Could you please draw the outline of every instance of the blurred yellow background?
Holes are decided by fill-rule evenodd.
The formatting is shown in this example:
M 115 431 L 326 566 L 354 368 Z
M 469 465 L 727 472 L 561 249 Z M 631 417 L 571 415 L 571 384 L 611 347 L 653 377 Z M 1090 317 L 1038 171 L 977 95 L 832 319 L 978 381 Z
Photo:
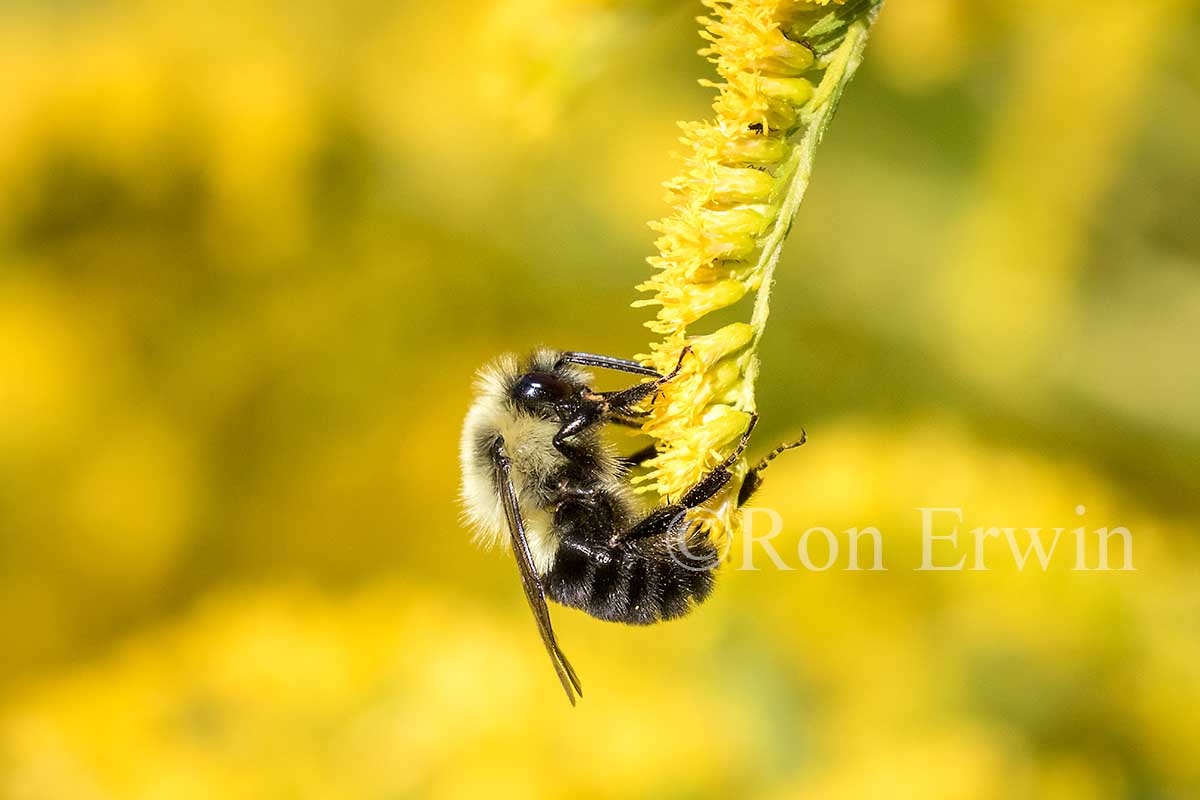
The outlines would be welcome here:
M 568 707 L 539 644 L 510 559 L 474 550 L 458 521 L 456 442 L 474 368 L 497 353 L 541 343 L 626 356 L 646 350 L 645 313 L 628 308 L 646 268 L 678 120 L 708 115 L 693 3 L 653 0 L 104 2 L 16 0 L 0 11 L 0 798 L 1014 798 L 1184 798 L 1200 796 L 1200 191 L 1200 15 L 1194 2 L 890 0 L 825 144 L 781 267 L 763 358 L 755 452 L 806 427 L 812 441 L 774 467 L 756 503 L 781 511 L 783 552 L 810 526 L 878 525 L 885 533 L 889 572 L 726 571 L 713 598 L 690 618 L 649 629 L 620 628 L 556 607 L 556 627 L 587 691 L 578 709 Z M 1038 571 L 916 573 L 920 506 L 960 506 L 971 525 L 1076 526 L 1082 503 L 1090 526 L 1126 525 L 1134 532 L 1136 572 Z

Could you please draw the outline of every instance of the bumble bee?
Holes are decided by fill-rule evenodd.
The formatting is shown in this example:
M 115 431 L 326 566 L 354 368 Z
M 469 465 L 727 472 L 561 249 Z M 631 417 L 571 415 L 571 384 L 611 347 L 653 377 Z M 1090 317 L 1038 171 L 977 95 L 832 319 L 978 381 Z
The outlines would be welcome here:
M 523 587 L 543 641 L 570 702 L 582 693 L 579 679 L 557 643 L 545 598 L 607 621 L 644 625 L 681 616 L 710 595 L 720 558 L 712 541 L 687 520 L 687 512 L 714 497 L 731 480 L 733 466 L 744 451 L 758 418 L 755 414 L 735 451 L 675 502 L 642 511 L 628 482 L 628 470 L 655 454 L 653 446 L 621 459 L 599 435 L 605 422 L 636 427 L 647 413 L 636 408 L 676 376 L 691 348 L 684 348 L 672 373 L 665 375 L 632 360 L 542 348 L 523 360 L 506 354 L 479 371 L 475 387 L 477 396 L 465 419 L 460 446 L 464 515 L 476 530 L 476 540 L 486 545 L 505 544 L 512 548 Z M 650 379 L 620 391 L 594 392 L 585 366 L 614 370 Z M 803 441 L 779 449 L 750 471 L 737 500 L 741 506 L 761 481 L 758 474 L 777 453 Z

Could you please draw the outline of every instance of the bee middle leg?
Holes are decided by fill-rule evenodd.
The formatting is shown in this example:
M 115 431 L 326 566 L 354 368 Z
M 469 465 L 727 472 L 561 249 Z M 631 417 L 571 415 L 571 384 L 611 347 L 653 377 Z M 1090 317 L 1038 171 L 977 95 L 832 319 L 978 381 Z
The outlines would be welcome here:
M 657 448 L 653 443 L 638 450 L 627 456 L 623 456 L 619 460 L 629 468 L 640 466 L 657 454 Z
M 742 436 L 738 446 L 727 458 L 705 476 L 694 486 L 686 492 L 678 502 L 665 505 L 656 509 L 627 531 L 617 536 L 618 539 L 639 539 L 679 530 L 687 511 L 703 504 L 717 494 L 729 481 L 733 476 L 732 467 L 748 446 L 750 437 L 756 425 L 758 417 L 754 414 L 746 431 Z

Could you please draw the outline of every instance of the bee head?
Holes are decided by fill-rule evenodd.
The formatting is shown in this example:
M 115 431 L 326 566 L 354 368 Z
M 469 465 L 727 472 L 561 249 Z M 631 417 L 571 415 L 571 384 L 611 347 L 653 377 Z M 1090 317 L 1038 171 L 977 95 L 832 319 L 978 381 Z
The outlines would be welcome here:
M 531 413 L 546 416 L 554 416 L 564 405 L 573 403 L 579 396 L 581 388 L 562 376 L 553 372 L 543 371 L 533 371 L 522 375 L 511 385 L 510 398 L 518 407 Z

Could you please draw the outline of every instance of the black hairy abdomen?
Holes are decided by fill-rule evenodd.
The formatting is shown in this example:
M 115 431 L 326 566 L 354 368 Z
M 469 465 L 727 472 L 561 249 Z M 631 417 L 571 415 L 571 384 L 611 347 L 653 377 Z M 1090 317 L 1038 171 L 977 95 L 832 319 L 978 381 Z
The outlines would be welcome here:
M 644 625 L 682 616 L 710 595 L 714 582 L 713 571 L 718 561 L 717 553 L 706 537 L 699 537 L 684 549 L 679 535 L 661 535 L 643 539 L 606 543 L 567 538 L 560 544 L 553 567 L 543 578 L 548 597 L 558 603 L 579 609 L 602 620 Z

